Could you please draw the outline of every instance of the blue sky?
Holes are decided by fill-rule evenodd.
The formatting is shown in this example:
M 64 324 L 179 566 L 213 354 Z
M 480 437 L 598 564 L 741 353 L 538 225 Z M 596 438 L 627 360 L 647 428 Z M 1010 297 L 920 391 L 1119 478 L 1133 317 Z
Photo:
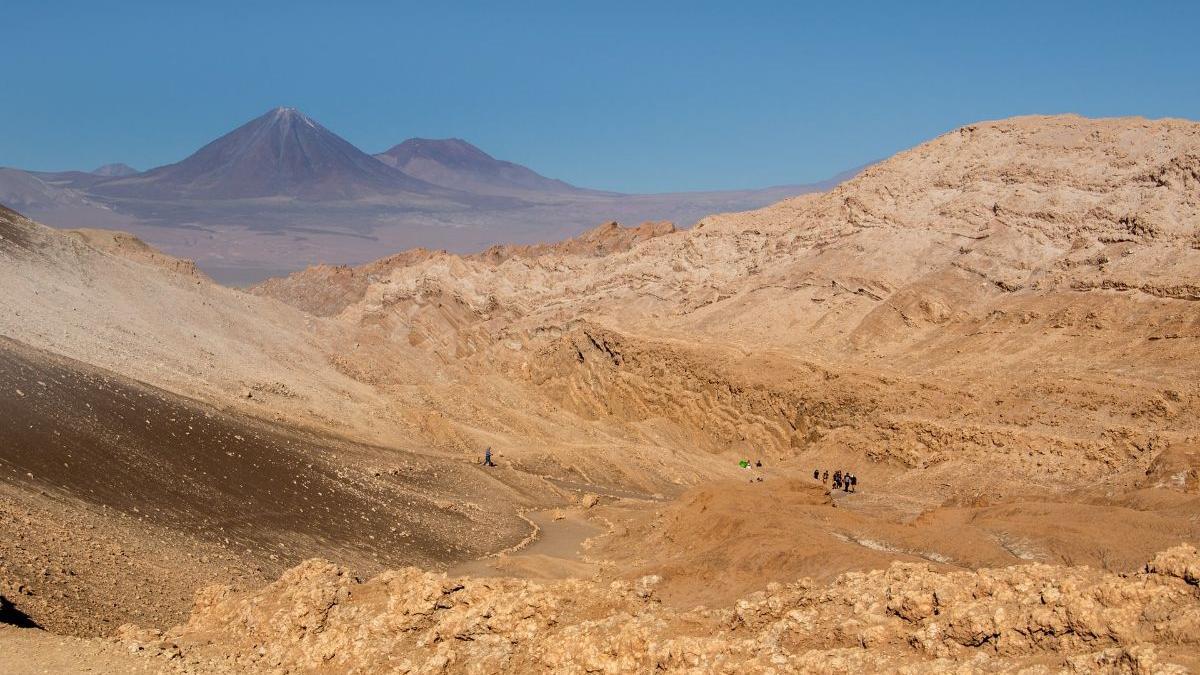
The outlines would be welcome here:
M 801 3 L 797 2 L 541 2 L 422 3 L 324 2 L 70 2 L 5 0 L 2 16 L 0 164 L 40 170 L 83 168 L 121 160 L 142 169 L 179 160 L 204 143 L 277 105 L 296 106 L 368 152 L 378 152 L 408 137 L 462 137 L 503 158 L 586 187 L 640 192 L 744 187 L 813 181 L 901 150 L 967 122 L 1033 113 L 1077 112 L 1092 116 L 1137 115 L 1200 118 L 1200 70 L 1195 49 L 1200 3 L 1018 2 Z

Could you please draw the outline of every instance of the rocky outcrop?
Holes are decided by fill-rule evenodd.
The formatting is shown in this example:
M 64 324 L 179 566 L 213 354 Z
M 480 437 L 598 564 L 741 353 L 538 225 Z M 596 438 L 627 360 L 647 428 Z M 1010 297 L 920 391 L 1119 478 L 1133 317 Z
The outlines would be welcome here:
M 363 583 L 331 563 L 312 559 L 286 572 L 277 582 L 250 594 L 216 586 L 199 592 L 190 622 L 163 633 L 124 626 L 120 637 L 134 650 L 171 659 L 194 659 L 234 670 L 389 672 L 841 672 L 888 669 L 977 671 L 1031 667 L 1036 669 L 1125 672 L 1171 672 L 1171 662 L 1200 648 L 1200 553 L 1188 544 L 1159 553 L 1139 574 L 1117 575 L 1087 568 L 1034 565 L 936 574 L 927 565 L 895 563 L 885 570 L 845 574 L 826 587 L 804 580 L 787 585 L 773 584 L 726 609 L 677 612 L 661 604 L 655 595 L 656 576 L 608 585 L 576 580 L 547 584 L 511 580 L 453 579 L 412 568 L 390 571 Z
M 368 287 L 385 279 L 396 270 L 457 257 L 446 252 L 419 248 L 404 251 L 361 266 L 317 265 L 284 277 L 269 279 L 248 289 L 251 293 L 276 299 L 318 316 L 335 316 L 351 305 L 361 301 L 367 293 Z M 629 250 L 641 242 L 676 232 L 675 224 L 664 221 L 643 223 L 637 226 L 626 227 L 614 222 L 603 224 L 576 237 L 558 242 L 527 245 L 497 245 L 462 259 L 494 266 L 513 258 L 533 258 L 557 256 L 598 257 Z
M 844 426 L 871 413 L 872 404 L 857 393 L 875 384 L 864 378 L 851 375 L 839 378 L 812 364 L 758 355 L 703 350 L 638 339 L 586 323 L 548 344 L 530 360 L 529 373 L 533 384 L 585 419 L 618 419 L 631 423 L 667 418 L 681 423 L 693 433 L 690 440 L 699 447 L 716 451 L 742 447 L 799 449 L 833 427 Z
M 559 242 L 529 245 L 496 245 L 470 258 L 498 264 L 513 257 L 527 258 L 552 255 L 602 256 L 630 250 L 639 243 L 678 231 L 673 223 L 666 221 L 649 221 L 636 226 L 625 227 L 614 221 L 598 226 L 576 237 Z
M 269 279 L 246 290 L 252 294 L 272 298 L 294 306 L 316 316 L 335 316 L 348 306 L 361 301 L 369 286 L 395 269 L 448 254 L 441 251 L 417 248 L 401 252 L 359 267 L 343 265 L 316 265 L 283 277 Z

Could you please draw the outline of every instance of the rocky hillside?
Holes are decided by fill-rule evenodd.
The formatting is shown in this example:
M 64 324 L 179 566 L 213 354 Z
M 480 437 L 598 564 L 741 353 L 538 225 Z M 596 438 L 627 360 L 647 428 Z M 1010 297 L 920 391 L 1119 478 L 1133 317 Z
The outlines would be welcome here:
M 412 249 L 357 267 L 319 265 L 282 278 L 272 278 L 247 290 L 253 294 L 278 299 L 318 316 L 333 316 L 362 299 L 370 285 L 383 279 L 395 269 L 408 267 L 440 257 L 455 257 L 445 251 L 432 251 L 424 249 Z M 478 254 L 462 258 L 498 264 L 510 258 L 573 255 L 598 256 L 630 250 L 637 243 L 677 231 L 673 223 L 665 222 L 649 222 L 633 227 L 624 227 L 614 221 L 599 226 L 577 237 L 559 242 L 530 245 L 496 245 Z
M 676 445 L 721 453 L 746 443 L 779 459 L 826 448 L 901 466 L 973 471 L 947 461 L 1003 454 L 1013 473 L 1034 484 L 1065 486 L 1113 475 L 1117 468 L 1144 468 L 1158 444 L 1196 437 L 1195 359 L 1200 252 L 1196 158 L 1200 156 L 1200 125 L 1185 121 L 1093 120 L 1069 116 L 1010 120 L 967 126 L 879 164 L 828 193 L 800 197 L 759 211 L 708 217 L 692 230 L 658 236 L 600 258 L 564 250 L 502 259 L 415 256 L 359 276 L 355 302 L 337 309 L 349 324 L 526 382 L 583 419 L 621 424 L 626 442 Z M 265 285 L 259 291 L 294 303 L 298 294 Z
M 827 586 L 805 580 L 783 585 L 775 584 L 724 609 L 669 610 L 655 599 L 656 576 L 608 586 L 575 580 L 546 585 L 521 581 L 452 579 L 411 568 L 388 572 L 362 583 L 328 561 L 312 560 L 288 571 L 276 582 L 251 594 L 213 587 L 199 593 L 189 622 L 163 633 L 123 627 L 120 638 L 134 650 L 157 658 L 235 672 L 336 670 L 468 673 L 473 672 L 921 672 L 945 670 L 1055 672 L 1180 672 L 1200 666 L 1200 557 L 1194 547 L 1182 546 L 1159 553 L 1136 574 L 1118 575 L 1077 567 L 1034 566 L 938 574 L 921 565 L 898 564 L 868 573 L 846 574 Z
M 131 273 L 135 264 L 54 242 L 42 259 L 7 266 L 8 335 L 184 393 L 220 398 L 279 381 L 301 397 L 265 397 L 254 408 L 384 443 L 401 436 L 415 445 L 458 453 L 490 444 L 549 474 L 595 476 L 652 490 L 693 482 L 749 447 L 779 463 L 805 457 L 868 459 L 885 480 L 995 496 L 1037 488 L 1056 492 L 1105 481 L 1133 484 L 1164 449 L 1200 437 L 1195 346 L 1200 324 L 1194 308 L 1200 267 L 1196 157 L 1200 156 L 1200 125 L 1185 121 L 1092 120 L 1071 116 L 1007 120 L 964 127 L 874 166 L 830 192 L 797 198 L 760 211 L 712 216 L 686 232 L 652 226 L 630 231 L 609 227 L 555 246 L 511 247 L 466 257 L 427 251 L 407 252 L 361 268 L 321 268 L 256 288 L 259 298 L 172 277 Z M 158 325 L 142 309 L 166 297 L 190 319 Z M 980 470 L 985 461 L 1003 461 L 1006 475 Z
M 381 555 L 434 567 L 512 544 L 527 523 L 551 550 L 554 509 L 576 503 L 586 546 L 490 567 L 508 578 L 452 580 L 409 568 L 361 582 L 339 565 L 308 562 L 263 590 L 206 590 L 189 622 L 162 635 L 129 629 L 125 639 L 198 668 L 480 670 L 697 669 L 703 671 L 1006 669 L 1152 671 L 1196 666 L 1196 552 L 1200 503 L 1200 124 L 1183 120 L 1023 118 L 965 126 L 887 160 L 828 192 L 791 199 L 758 211 L 714 215 L 681 232 L 668 225 L 608 226 L 557 244 L 500 247 L 472 257 L 415 249 L 358 268 L 318 267 L 243 293 L 224 289 L 121 238 L 108 242 L 50 231 L 8 211 L 0 212 L 0 332 L 22 349 L 58 354 L 226 414 L 353 445 L 329 460 L 335 471 L 395 487 L 409 483 L 370 470 L 383 457 L 419 455 L 437 494 L 412 501 L 429 534 L 453 527 L 452 542 L 430 535 L 430 550 L 407 550 L 389 529 L 375 531 Z M 19 466 L 5 480 L 15 524 L 62 505 L 42 494 L 66 488 Z M 321 520 L 314 557 L 356 549 L 335 530 L 373 511 L 351 494 L 344 503 L 365 506 Z M 589 579 L 550 584 L 510 578 L 571 569 Z M 842 470 L 859 477 L 859 491 L 836 490 L 821 474 Z M 478 467 L 484 447 L 491 448 L 501 467 Z M 268 534 L 225 526 L 251 543 Z M 31 587 L 37 569 L 26 564 L 18 584 Z M 20 369 L 23 392 L 40 379 Z M 156 617 L 183 610 L 157 601 Z

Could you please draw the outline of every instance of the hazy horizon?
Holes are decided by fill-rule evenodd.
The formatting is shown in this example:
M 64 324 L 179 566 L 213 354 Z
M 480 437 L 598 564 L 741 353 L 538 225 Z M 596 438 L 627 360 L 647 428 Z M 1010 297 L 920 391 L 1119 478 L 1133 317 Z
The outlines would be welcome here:
M 43 171 L 82 169 L 120 161 L 142 170 L 178 161 L 220 135 L 275 106 L 295 106 L 368 153 L 378 153 L 407 138 L 462 138 L 493 155 L 576 185 L 626 192 L 646 193 L 808 183 L 891 154 L 965 123 L 1024 114 L 1078 113 L 1090 116 L 1200 117 L 1200 92 L 1193 69 L 1176 53 L 1200 18 L 1196 5 L 1172 2 L 1150 13 L 1116 3 L 1065 3 L 1054 7 L 930 5 L 880 8 L 861 5 L 809 8 L 765 2 L 737 10 L 706 3 L 608 4 L 602 10 L 537 3 L 512 6 L 465 5 L 453 8 L 361 6 L 352 11 L 309 3 L 169 7 L 139 1 L 112 6 L 15 2 L 6 8 L 7 81 L 22 103 L 0 111 L 0 165 Z

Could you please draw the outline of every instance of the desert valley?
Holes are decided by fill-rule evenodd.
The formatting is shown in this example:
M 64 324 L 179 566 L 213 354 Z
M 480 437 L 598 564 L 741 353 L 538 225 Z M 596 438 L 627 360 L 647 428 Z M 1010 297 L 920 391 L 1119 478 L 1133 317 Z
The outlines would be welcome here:
M 716 209 L 696 222 L 607 223 L 568 239 L 541 234 L 472 252 L 371 247 L 379 259 L 359 265 L 318 265 L 241 289 L 218 285 L 197 265 L 111 229 L 51 229 L 8 207 L 0 211 L 0 672 L 288 672 L 1186 672 L 1200 668 L 1200 132 L 1197 121 L 1025 116 L 962 126 L 876 164 L 844 182 L 749 211 Z M 180 189 L 180 170 L 96 182 L 109 199 Z M 431 167 L 412 146 L 360 171 L 391 186 L 391 167 Z M 206 190 L 249 184 L 238 175 L 208 172 Z M 309 172 L 288 189 L 342 190 Z M 833 486 L 834 472 L 855 475 L 854 490 Z

